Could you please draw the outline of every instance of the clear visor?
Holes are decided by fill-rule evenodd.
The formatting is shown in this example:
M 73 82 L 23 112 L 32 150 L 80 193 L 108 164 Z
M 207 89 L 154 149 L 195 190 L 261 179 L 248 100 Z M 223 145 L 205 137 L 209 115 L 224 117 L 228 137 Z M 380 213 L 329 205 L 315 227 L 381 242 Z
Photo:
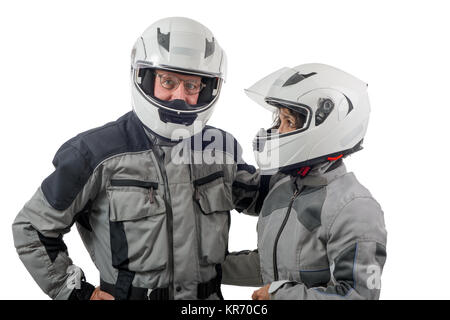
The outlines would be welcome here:
M 281 76 L 285 73 L 289 72 L 290 68 L 285 67 L 278 70 L 269 75 L 257 82 L 253 85 L 247 89 L 245 89 L 245 93 L 253 100 L 263 107 L 274 113 L 277 109 L 273 106 L 266 102 L 266 98 L 271 90 L 272 87 Z
M 264 134 L 259 136 L 263 139 L 268 139 L 297 133 L 305 130 L 310 126 L 312 111 L 310 107 L 297 102 L 292 99 L 286 100 L 279 97 L 286 96 L 286 90 L 285 85 L 288 80 L 298 73 L 298 71 L 294 69 L 285 67 L 274 72 L 257 82 L 249 88 L 245 90 L 246 94 L 253 100 L 261 106 L 270 111 L 274 114 L 273 123 L 269 130 L 264 130 Z M 289 118 L 292 117 L 297 120 L 294 129 L 287 132 L 280 132 L 277 126 L 281 124 L 280 114 L 281 112 L 281 108 L 288 108 Z

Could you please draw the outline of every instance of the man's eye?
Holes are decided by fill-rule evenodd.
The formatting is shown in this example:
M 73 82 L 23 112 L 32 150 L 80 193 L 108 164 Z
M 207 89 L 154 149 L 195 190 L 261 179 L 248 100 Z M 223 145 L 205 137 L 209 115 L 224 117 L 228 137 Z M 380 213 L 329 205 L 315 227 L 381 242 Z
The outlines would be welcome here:
M 167 80 L 163 80 L 163 84 L 167 86 L 174 86 L 175 84 L 175 82 L 174 81 L 170 79 L 165 79 Z
M 188 90 L 196 90 L 199 86 L 199 84 L 192 82 L 185 82 L 185 88 Z

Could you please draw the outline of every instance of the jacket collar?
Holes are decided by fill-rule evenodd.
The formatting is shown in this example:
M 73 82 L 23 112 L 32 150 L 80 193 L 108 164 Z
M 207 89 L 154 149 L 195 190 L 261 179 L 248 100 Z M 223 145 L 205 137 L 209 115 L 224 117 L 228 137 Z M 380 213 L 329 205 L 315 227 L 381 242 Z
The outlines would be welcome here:
M 323 186 L 327 185 L 337 178 L 347 173 L 346 167 L 343 162 L 337 167 L 331 170 L 329 170 L 333 163 L 334 162 L 328 162 L 324 164 L 319 164 L 312 168 L 306 177 L 302 178 L 298 177 L 295 179 L 302 179 L 297 183 L 307 186 L 316 187 Z

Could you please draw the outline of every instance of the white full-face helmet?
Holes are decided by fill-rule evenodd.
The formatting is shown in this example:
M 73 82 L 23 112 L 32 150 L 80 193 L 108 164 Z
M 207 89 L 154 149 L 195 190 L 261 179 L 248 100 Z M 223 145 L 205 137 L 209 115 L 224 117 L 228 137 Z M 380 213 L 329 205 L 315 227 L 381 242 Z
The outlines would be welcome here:
M 301 114 L 305 120 L 303 126 L 293 131 L 281 134 L 276 130 L 271 129 L 267 130 L 261 128 L 254 141 L 254 151 L 257 163 L 261 169 L 262 173 L 271 174 L 277 171 L 285 171 L 335 160 L 362 149 L 361 145 L 367 129 L 369 118 L 370 108 L 367 90 L 367 84 L 351 75 L 336 68 L 322 64 L 306 64 L 291 68 L 282 68 L 259 81 L 246 91 L 248 96 L 262 106 L 273 112 L 284 107 Z
M 149 26 L 137 40 L 132 51 L 131 60 L 131 85 L 133 110 L 144 125 L 150 130 L 160 136 L 171 139 L 187 138 L 201 131 L 212 114 L 216 102 L 220 94 L 221 87 L 226 78 L 226 55 L 209 29 L 194 20 L 181 17 L 173 17 L 160 20 Z M 203 89 L 199 94 L 197 105 L 191 105 L 181 100 L 165 101 L 156 98 L 154 94 L 155 70 L 164 70 L 189 75 L 197 75 L 202 77 Z

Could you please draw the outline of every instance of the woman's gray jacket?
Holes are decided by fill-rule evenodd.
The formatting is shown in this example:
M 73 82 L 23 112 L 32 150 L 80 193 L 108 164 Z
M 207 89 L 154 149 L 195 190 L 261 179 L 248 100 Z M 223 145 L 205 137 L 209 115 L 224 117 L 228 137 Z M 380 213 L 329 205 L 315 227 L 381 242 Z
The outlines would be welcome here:
M 318 166 L 304 178 L 281 175 L 273 176 L 271 189 L 264 201 L 257 226 L 258 236 L 258 251 L 246 251 L 229 254 L 223 267 L 223 283 L 227 284 L 260 286 L 270 284 L 269 292 L 272 299 L 379 299 L 381 284 L 381 274 L 386 258 L 386 240 L 387 236 L 382 209 L 367 189 L 358 182 L 353 173 L 348 173 L 343 163 L 339 165 Z

